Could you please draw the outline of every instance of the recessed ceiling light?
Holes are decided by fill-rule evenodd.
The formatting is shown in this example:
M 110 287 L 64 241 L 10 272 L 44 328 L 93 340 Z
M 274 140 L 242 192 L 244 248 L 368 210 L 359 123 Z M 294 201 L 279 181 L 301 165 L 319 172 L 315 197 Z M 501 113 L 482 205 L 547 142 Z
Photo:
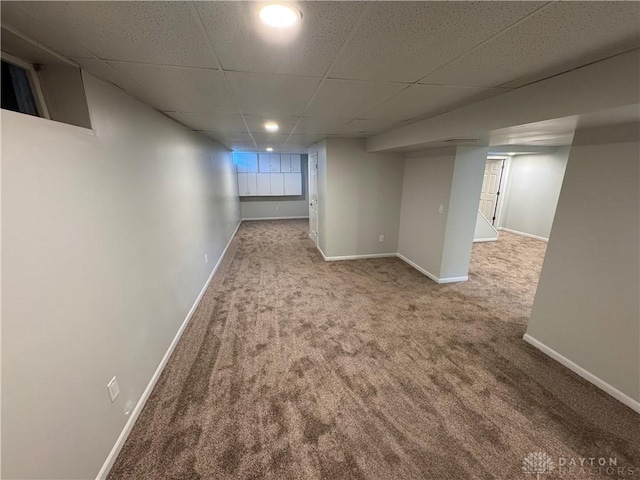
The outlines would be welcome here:
M 267 147 L 266 150 L 268 152 L 272 152 L 273 150 L 273 148 L 271 147 Z
M 277 123 L 273 122 L 266 122 L 264 125 L 265 129 L 270 132 L 274 132 L 278 131 L 279 127 Z
M 278 28 L 285 28 L 293 26 L 301 17 L 301 13 L 296 9 L 284 4 L 270 4 L 261 8 L 259 15 L 261 20 L 267 25 Z

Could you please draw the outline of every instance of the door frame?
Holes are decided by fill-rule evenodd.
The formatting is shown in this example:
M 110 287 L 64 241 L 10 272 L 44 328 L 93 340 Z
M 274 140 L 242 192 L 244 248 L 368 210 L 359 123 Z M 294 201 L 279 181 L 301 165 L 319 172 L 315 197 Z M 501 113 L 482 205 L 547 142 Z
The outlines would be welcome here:
M 503 160 L 503 166 L 499 183 L 499 191 L 500 193 L 497 198 L 495 214 L 496 218 L 494 228 L 498 229 L 503 228 L 501 224 L 503 215 L 503 209 L 507 193 L 509 172 L 511 163 L 511 156 L 507 155 L 488 155 L 486 160 Z
M 318 152 L 310 152 L 308 155 L 308 196 L 307 194 L 309 205 L 309 231 L 308 236 L 314 243 L 319 248 L 319 203 L 318 199 L 319 195 L 318 186 Z M 312 182 L 313 184 L 313 191 L 315 191 L 316 200 L 315 211 L 315 233 L 316 231 L 315 239 L 312 233 L 312 219 L 311 210 L 312 206 L 311 204 L 312 200 L 311 196 L 312 188 Z M 312 177 L 312 157 L 315 157 L 315 176 Z M 314 177 L 314 182 L 311 181 Z

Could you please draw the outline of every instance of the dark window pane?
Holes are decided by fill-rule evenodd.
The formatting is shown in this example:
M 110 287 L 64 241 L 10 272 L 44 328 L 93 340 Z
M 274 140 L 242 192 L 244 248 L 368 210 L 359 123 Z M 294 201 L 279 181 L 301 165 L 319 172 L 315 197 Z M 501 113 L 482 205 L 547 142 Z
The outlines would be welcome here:
M 31 88 L 27 72 L 25 69 L 19 67 L 3 61 L 1 63 L 1 108 L 23 113 L 38 116 L 36 104 Z

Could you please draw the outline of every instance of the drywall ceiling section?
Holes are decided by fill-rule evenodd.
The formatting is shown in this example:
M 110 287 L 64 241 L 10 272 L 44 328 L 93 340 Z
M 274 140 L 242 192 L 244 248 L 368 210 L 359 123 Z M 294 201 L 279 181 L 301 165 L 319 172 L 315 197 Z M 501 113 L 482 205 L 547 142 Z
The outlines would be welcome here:
M 640 50 L 634 50 L 497 96 L 371 137 L 367 141 L 368 151 L 402 151 L 419 150 L 450 139 L 467 138 L 490 143 L 531 143 L 564 145 L 568 143 L 568 137 L 576 123 L 556 125 L 553 134 L 564 139 L 564 143 L 556 141 L 546 142 L 544 136 L 552 130 L 548 125 L 536 132 L 535 127 L 526 133 L 531 138 L 509 138 L 508 134 L 510 126 L 538 123 L 565 117 L 588 116 L 602 111 L 627 107 L 640 103 Z M 489 132 L 508 133 L 492 140 Z
M 372 136 L 414 121 L 429 118 L 490 96 L 501 95 L 515 87 L 593 62 L 640 45 L 640 3 L 628 2 L 299 2 L 303 22 L 289 31 L 272 31 L 258 21 L 259 2 L 43 2 L 2 2 L 2 22 L 71 59 L 91 73 L 117 85 L 136 98 L 163 111 L 179 122 L 237 149 L 303 149 L 325 135 Z M 281 128 L 277 136 L 265 135 L 262 119 L 279 121 Z

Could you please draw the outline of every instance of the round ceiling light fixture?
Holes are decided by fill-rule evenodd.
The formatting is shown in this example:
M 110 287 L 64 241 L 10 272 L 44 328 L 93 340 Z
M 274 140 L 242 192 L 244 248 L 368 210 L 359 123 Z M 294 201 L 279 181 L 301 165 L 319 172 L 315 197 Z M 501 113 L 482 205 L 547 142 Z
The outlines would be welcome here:
M 266 122 L 264 125 L 265 129 L 270 132 L 274 132 L 278 131 L 279 127 L 277 123 L 275 122 L 273 122 L 269 121 L 271 122 Z
M 271 147 L 267 147 L 266 150 L 268 152 L 272 152 L 273 150 L 273 148 Z
M 301 19 L 301 12 L 289 5 L 276 3 L 272 4 L 269 4 L 261 8 L 259 14 L 261 21 L 267 25 L 276 28 L 287 28 L 292 26 Z

